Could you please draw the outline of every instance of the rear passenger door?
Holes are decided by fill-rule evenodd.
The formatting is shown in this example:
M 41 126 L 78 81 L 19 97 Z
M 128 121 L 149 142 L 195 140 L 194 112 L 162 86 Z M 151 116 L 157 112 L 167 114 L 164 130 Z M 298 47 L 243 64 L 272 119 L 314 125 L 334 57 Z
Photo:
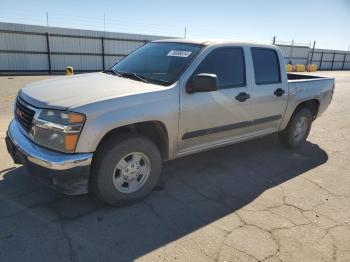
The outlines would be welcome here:
M 251 102 L 252 129 L 256 131 L 266 131 L 266 133 L 272 132 L 278 130 L 287 105 L 288 95 L 287 85 L 284 83 L 285 81 L 281 74 L 281 65 L 279 61 L 283 61 L 276 50 L 270 48 L 252 47 L 250 49 L 252 61 L 252 65 L 254 74 L 253 80 L 251 84 L 252 89 Z

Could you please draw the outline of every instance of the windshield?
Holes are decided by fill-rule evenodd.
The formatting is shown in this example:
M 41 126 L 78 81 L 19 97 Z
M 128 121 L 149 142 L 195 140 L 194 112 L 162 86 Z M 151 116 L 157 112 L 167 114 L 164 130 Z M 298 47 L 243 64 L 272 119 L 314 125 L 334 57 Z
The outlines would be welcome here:
M 132 77 L 136 80 L 163 85 L 169 85 L 177 81 L 181 74 L 193 59 L 199 52 L 202 46 L 198 45 L 182 43 L 155 43 L 146 44 L 129 55 L 112 67 L 113 71 L 120 76 L 125 77 Z

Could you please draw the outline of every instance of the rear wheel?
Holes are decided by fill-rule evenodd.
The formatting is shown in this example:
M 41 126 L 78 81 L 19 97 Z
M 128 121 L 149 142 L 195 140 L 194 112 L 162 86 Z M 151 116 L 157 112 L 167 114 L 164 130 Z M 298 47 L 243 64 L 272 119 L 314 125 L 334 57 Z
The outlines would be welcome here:
M 140 200 L 150 193 L 156 185 L 160 175 L 162 162 L 160 152 L 156 145 L 147 138 L 139 135 L 131 134 L 120 134 L 106 140 L 98 151 L 93 165 L 90 185 L 93 192 L 101 199 L 111 205 L 123 205 Z
M 279 133 L 279 139 L 282 145 L 290 149 L 294 149 L 299 147 L 304 144 L 310 131 L 313 118 L 311 111 L 307 108 L 303 108 L 294 113 L 287 126 L 284 130 Z

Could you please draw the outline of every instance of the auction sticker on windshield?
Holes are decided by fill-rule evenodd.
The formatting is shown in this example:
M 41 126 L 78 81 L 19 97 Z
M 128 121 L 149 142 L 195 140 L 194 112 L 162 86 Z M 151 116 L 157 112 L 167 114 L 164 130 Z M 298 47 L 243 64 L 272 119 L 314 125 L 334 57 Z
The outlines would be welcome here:
M 171 50 L 167 55 L 168 56 L 185 57 L 186 57 L 190 56 L 192 52 L 190 51 L 175 50 Z

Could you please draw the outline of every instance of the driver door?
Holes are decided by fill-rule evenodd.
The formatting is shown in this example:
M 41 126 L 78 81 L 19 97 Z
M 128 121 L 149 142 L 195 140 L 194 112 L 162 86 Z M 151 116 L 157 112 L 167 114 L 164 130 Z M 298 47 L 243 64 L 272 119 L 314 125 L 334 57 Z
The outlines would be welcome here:
M 250 110 L 249 88 L 246 79 L 246 74 L 244 49 L 241 47 L 232 46 L 228 47 L 218 47 L 211 51 L 207 55 L 200 63 L 191 76 L 190 79 L 196 74 L 203 73 L 215 74 L 218 78 L 218 90 L 209 92 L 186 93 L 186 83 L 184 83 L 180 90 L 180 104 L 179 137 L 178 150 L 180 155 L 203 149 L 217 145 L 228 143 L 245 135 L 249 129 L 249 122 L 251 121 Z

